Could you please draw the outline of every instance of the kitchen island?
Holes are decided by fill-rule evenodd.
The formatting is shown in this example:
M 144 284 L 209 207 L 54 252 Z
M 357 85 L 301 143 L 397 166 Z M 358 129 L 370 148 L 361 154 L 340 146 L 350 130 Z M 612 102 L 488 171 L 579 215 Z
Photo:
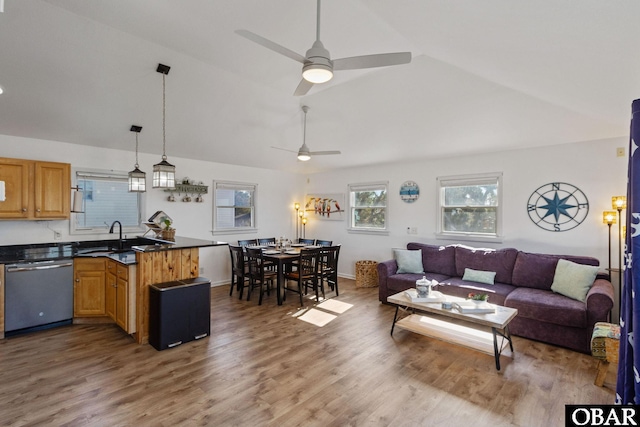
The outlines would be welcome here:
M 74 290 L 74 323 L 116 323 L 140 344 L 148 342 L 149 326 L 149 286 L 158 283 L 199 277 L 199 247 L 226 246 L 225 242 L 179 237 L 172 241 L 144 238 L 129 239 L 0 246 L 0 303 L 4 300 L 5 289 L 3 277 L 4 266 L 13 263 L 32 263 L 65 260 L 73 260 L 75 265 L 73 282 Z M 0 304 L 0 339 L 4 337 L 4 304 Z

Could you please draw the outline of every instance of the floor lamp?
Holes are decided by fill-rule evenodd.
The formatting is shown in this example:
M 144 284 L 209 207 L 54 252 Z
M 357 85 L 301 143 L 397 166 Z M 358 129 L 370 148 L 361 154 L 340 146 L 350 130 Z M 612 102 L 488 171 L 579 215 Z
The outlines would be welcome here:
M 302 226 L 302 237 L 303 239 L 306 238 L 306 224 L 308 220 L 306 216 L 305 218 L 304 215 L 301 220 Z
M 623 285 L 622 280 L 622 224 L 621 211 L 626 208 L 627 201 L 626 200 L 626 196 L 612 196 L 612 208 L 617 210 L 618 216 L 617 220 L 618 226 L 618 239 L 619 243 L 618 248 L 618 270 L 619 282 L 618 299 L 619 311 L 620 313 L 621 301 L 622 289 Z
M 296 202 L 294 205 L 294 208 L 296 212 L 295 217 L 296 215 L 296 239 L 295 243 L 298 243 L 299 237 L 299 226 L 298 222 L 300 215 L 299 217 L 300 204 Z
M 610 276 L 611 274 L 611 231 L 612 225 L 616 223 L 617 213 L 616 211 L 603 211 L 603 223 L 608 225 L 608 270 Z

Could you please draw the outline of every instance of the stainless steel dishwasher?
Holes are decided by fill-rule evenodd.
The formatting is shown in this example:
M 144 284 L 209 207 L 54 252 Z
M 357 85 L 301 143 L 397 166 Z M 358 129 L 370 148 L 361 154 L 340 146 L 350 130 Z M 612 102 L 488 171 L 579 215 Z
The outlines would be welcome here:
M 73 262 L 70 258 L 63 260 L 24 262 L 5 265 L 5 334 L 9 336 L 25 332 L 71 323 L 73 316 Z

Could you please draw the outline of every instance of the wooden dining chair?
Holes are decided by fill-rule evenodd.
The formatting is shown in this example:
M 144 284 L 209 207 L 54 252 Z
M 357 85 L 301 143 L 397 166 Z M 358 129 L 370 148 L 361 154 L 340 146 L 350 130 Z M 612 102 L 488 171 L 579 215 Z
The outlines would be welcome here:
M 258 238 L 257 241 L 258 245 L 262 245 L 275 244 L 276 242 L 276 238 L 274 237 L 272 238 Z
M 311 245 L 315 245 L 315 239 L 307 239 L 299 238 L 298 241 L 299 244 Z
M 303 249 L 300 252 L 296 270 L 284 272 L 285 282 L 285 299 L 286 297 L 286 291 L 290 291 L 298 293 L 300 297 L 300 303 L 303 307 L 303 294 L 310 285 L 314 289 L 316 296 L 316 301 L 319 300 L 318 290 L 319 282 L 319 263 L 320 249 Z M 289 281 L 296 281 L 297 288 L 288 287 Z M 324 288 L 322 288 L 322 293 L 324 298 Z
M 256 239 L 248 239 L 244 240 L 238 240 L 238 246 L 246 247 L 247 246 L 256 246 L 258 243 Z
M 326 282 L 329 288 L 335 291 L 337 297 L 339 296 L 338 281 L 338 264 L 339 254 L 341 246 L 337 245 L 338 246 L 328 246 L 320 248 L 320 266 L 319 268 L 321 285 L 324 292 L 323 282 Z
M 229 249 L 231 258 L 232 272 L 230 290 L 229 294 L 231 297 L 235 286 L 239 294 L 239 298 L 242 299 L 245 282 L 248 278 L 248 269 L 245 263 L 245 259 L 243 247 L 239 246 L 229 245 Z
M 328 240 L 316 240 L 315 243 L 315 245 L 320 246 L 332 246 L 333 242 Z
M 270 290 L 277 277 L 277 272 L 269 269 L 266 265 L 263 258 L 262 249 L 258 248 L 246 247 L 245 251 L 247 256 L 248 272 L 249 284 L 248 288 L 247 301 L 250 300 L 251 293 L 254 288 L 258 288 L 260 292 L 259 301 L 260 306 L 262 303 L 264 293 L 270 294 Z

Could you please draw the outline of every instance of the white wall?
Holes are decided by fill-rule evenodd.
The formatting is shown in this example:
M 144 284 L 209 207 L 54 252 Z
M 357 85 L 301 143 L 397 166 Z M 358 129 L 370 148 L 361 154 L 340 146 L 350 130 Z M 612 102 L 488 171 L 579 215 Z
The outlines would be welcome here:
M 307 177 L 269 170 L 182 159 L 168 152 L 169 161 L 176 164 L 178 178 L 186 176 L 211 186 L 213 179 L 258 183 L 258 233 L 249 235 L 230 235 L 212 236 L 212 207 L 211 194 L 206 195 L 204 203 L 167 202 L 165 192 L 151 189 L 147 191 L 147 217 L 157 210 L 164 210 L 174 219 L 178 234 L 187 237 L 235 242 L 239 238 L 295 236 L 294 201 L 302 203 L 306 193 L 347 193 L 347 184 L 374 181 L 388 181 L 390 191 L 389 236 L 351 234 L 346 231 L 347 222 L 322 221 L 311 218 L 306 228 L 307 237 L 331 240 L 342 245 L 339 270 L 341 275 L 351 277 L 355 275 L 355 261 L 363 259 L 384 260 L 392 258 L 392 247 L 403 247 L 410 241 L 444 244 L 457 242 L 435 239 L 436 215 L 436 176 L 489 172 L 503 172 L 504 198 L 504 242 L 495 245 L 468 243 L 472 246 L 511 247 L 536 252 L 589 255 L 599 258 L 603 267 L 607 264 L 607 228 L 601 221 L 602 211 L 611 209 L 611 196 L 626 194 L 627 157 L 616 157 L 616 147 L 627 147 L 628 141 L 623 138 L 612 139 L 490 154 L 349 169 L 311 175 Z M 101 149 L 57 142 L 0 135 L 1 156 L 72 163 L 72 168 L 91 168 L 127 171 L 132 168 L 134 157 L 132 152 Z M 573 230 L 557 233 L 546 231 L 533 224 L 527 215 L 526 204 L 530 194 L 541 185 L 557 181 L 573 184 L 585 192 L 590 204 L 589 215 L 583 223 Z M 0 221 L 0 245 L 54 241 L 51 228 L 63 231 L 63 242 L 87 238 L 69 235 L 69 221 Z M 200 249 L 202 273 L 216 284 L 228 283 L 230 275 L 229 254 L 226 247 Z M 409 179 L 420 185 L 420 197 L 413 205 L 402 202 L 398 196 L 399 186 Z M 160 160 L 160 155 L 140 154 L 140 168 L 150 174 L 153 164 Z M 406 227 L 418 227 L 418 235 L 407 235 Z M 612 263 L 617 267 L 617 251 L 613 251 Z
M 159 162 L 161 155 L 139 154 L 140 169 L 147 172 L 146 213 L 144 218 L 149 218 L 156 210 L 162 210 L 172 217 L 178 236 L 234 242 L 240 238 L 272 237 L 295 234 L 295 220 L 288 213 L 298 194 L 302 194 L 302 178 L 298 175 L 270 170 L 184 159 L 174 156 L 168 151 L 168 161 L 176 165 L 177 178 L 187 177 L 196 181 L 202 181 L 209 186 L 209 194 L 204 195 L 204 203 L 167 202 L 165 191 L 150 188 L 150 177 L 153 164 Z M 132 152 L 97 148 L 57 142 L 0 135 L 1 156 L 6 157 L 71 163 L 73 169 L 84 168 L 121 171 L 127 172 L 133 168 L 135 156 Z M 212 183 L 214 179 L 254 183 L 258 183 L 257 208 L 257 219 L 258 233 L 249 235 L 212 235 Z M 106 238 L 114 238 L 106 233 L 99 235 L 69 235 L 69 220 L 63 221 L 0 221 L 0 245 L 53 242 L 55 237 L 51 228 L 62 232 L 62 242 Z M 211 279 L 214 284 L 228 283 L 230 276 L 230 260 L 228 248 L 224 247 L 204 248 L 200 250 L 200 265 L 204 270 L 202 275 Z
M 347 184 L 377 181 L 389 181 L 389 236 L 381 236 L 347 233 L 347 221 L 339 222 L 318 220 L 311 217 L 306 230 L 307 237 L 331 239 L 342 244 L 339 270 L 343 275 L 354 276 L 356 260 L 367 259 L 379 261 L 392 258 L 392 247 L 405 247 L 407 242 L 416 241 L 434 244 L 461 243 L 435 239 L 436 221 L 436 177 L 441 176 L 490 172 L 503 172 L 504 240 L 499 244 L 469 242 L 468 245 L 478 247 L 510 247 L 533 252 L 587 255 L 597 257 L 605 269 L 608 263 L 608 227 L 602 223 L 602 211 L 611 209 L 611 196 L 626 194 L 627 157 L 616 157 L 616 147 L 627 147 L 628 141 L 623 138 L 603 140 L 456 158 L 402 163 L 336 171 L 309 176 L 306 193 L 347 193 Z M 541 229 L 530 220 L 527 211 L 527 201 L 532 192 L 540 186 L 552 182 L 565 182 L 575 185 L 585 193 L 590 204 L 588 216 L 582 224 L 572 230 L 561 232 L 552 232 Z M 400 185 L 407 180 L 415 181 L 420 186 L 420 198 L 412 204 L 402 202 L 398 194 Z M 407 235 L 407 227 L 417 227 L 418 235 Z M 617 251 L 614 249 L 613 266 L 617 267 Z M 614 240 L 617 231 L 614 227 Z

